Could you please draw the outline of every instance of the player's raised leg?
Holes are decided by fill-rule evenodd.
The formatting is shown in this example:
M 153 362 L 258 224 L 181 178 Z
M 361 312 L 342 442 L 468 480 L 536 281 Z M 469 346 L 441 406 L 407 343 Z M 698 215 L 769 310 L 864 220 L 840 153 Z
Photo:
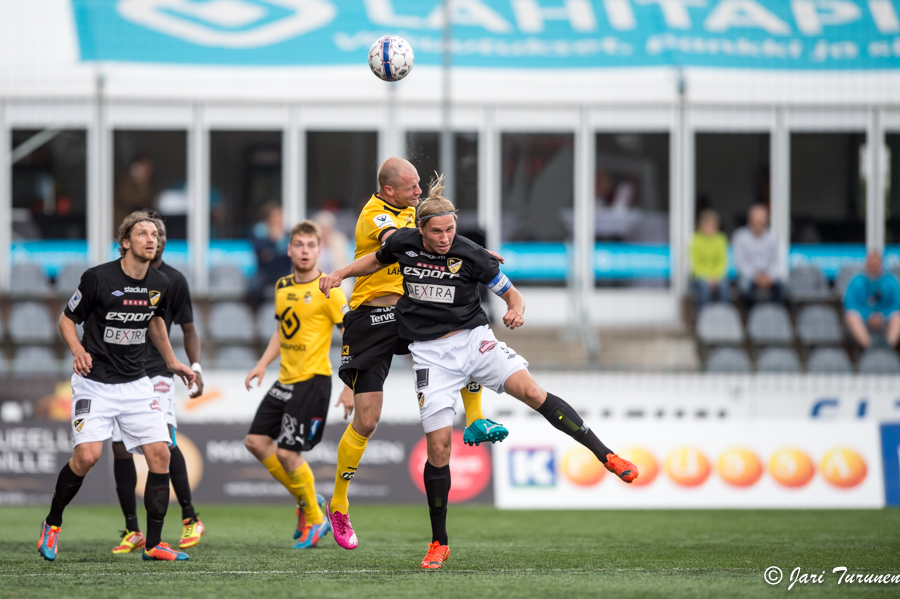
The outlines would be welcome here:
M 607 470 L 614 473 L 626 483 L 631 483 L 638 475 L 638 469 L 633 463 L 618 456 L 600 440 L 597 436 L 584 422 L 578 413 L 565 401 L 541 388 L 525 368 L 508 376 L 503 385 L 506 392 L 515 397 L 539 413 L 555 428 L 566 434 L 591 451 L 603 463 Z
M 145 542 L 144 536 L 138 523 L 135 490 L 137 483 L 137 474 L 132 454 L 125 447 L 117 430 L 113 437 L 112 447 L 114 460 L 113 468 L 116 491 L 125 520 L 125 528 L 122 532 L 122 537 L 118 545 L 112 548 L 112 554 L 126 554 L 143 547 Z
M 460 390 L 464 406 L 466 419 L 463 442 L 471 446 L 486 442 L 494 443 L 503 441 L 508 435 L 508 431 L 503 425 L 485 418 L 482 409 L 482 385 L 471 381 L 467 386 Z

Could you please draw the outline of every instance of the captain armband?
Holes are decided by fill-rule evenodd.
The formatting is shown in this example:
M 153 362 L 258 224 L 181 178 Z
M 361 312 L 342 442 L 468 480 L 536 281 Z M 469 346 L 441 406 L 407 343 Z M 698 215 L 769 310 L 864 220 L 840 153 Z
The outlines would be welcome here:
M 497 275 L 486 285 L 490 291 L 499 297 L 506 293 L 512 286 L 510 280 L 503 273 L 498 271 Z

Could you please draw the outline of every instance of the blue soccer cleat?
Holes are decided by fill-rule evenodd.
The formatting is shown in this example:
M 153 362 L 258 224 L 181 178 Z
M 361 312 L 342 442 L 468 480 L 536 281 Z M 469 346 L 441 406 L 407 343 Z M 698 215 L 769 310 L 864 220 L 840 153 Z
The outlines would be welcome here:
M 306 519 L 302 508 L 298 506 L 297 513 L 298 520 L 297 527 L 293 535 L 295 540 L 302 536 L 304 528 L 306 528 Z M 323 515 L 325 514 L 326 502 L 325 498 L 321 495 L 317 494 L 316 496 L 318 505 Z
M 321 524 L 307 525 L 301 533 L 300 540 L 292 547 L 295 549 L 304 549 L 313 547 L 317 544 L 319 540 L 326 536 L 331 529 L 330 520 L 326 517 Z
M 508 430 L 501 424 L 492 421 L 488 419 L 478 419 L 465 429 L 463 441 L 468 445 L 479 445 L 483 442 L 487 442 L 494 443 L 503 441 L 509 434 Z
M 168 543 L 160 543 L 148 551 L 145 546 L 142 556 L 142 560 L 175 561 L 181 561 L 188 560 L 189 558 L 188 554 L 180 551 L 174 550 L 170 547 Z
M 58 537 L 61 530 L 60 526 L 49 526 L 43 521 L 38 544 L 39 554 L 45 559 L 49 561 L 55 561 L 58 551 Z

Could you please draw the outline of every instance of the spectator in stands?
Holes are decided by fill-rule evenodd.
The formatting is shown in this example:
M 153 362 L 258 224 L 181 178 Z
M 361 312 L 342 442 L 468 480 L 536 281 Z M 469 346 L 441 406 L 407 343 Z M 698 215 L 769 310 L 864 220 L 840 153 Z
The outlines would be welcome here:
M 748 307 L 754 303 L 758 293 L 767 293 L 771 302 L 780 302 L 784 301 L 784 286 L 780 279 L 779 250 L 777 237 L 768 229 L 768 210 L 765 205 L 758 204 L 751 207 L 748 213 L 747 226 L 738 228 L 733 235 L 733 243 L 735 263 L 738 275 L 738 286 L 742 299 Z
M 719 214 L 715 210 L 706 209 L 700 212 L 698 223 L 698 228 L 692 240 L 690 250 L 692 275 L 691 286 L 697 302 L 698 309 L 711 301 L 714 296 L 717 301 L 729 302 L 729 282 L 727 278 L 727 237 L 719 230 L 720 222 Z
M 900 337 L 900 285 L 894 276 L 883 270 L 882 257 L 880 251 L 871 251 L 867 255 L 863 272 L 856 276 L 849 284 L 844 297 L 845 321 L 853 339 L 864 349 L 877 345 L 896 347 Z
M 138 210 L 156 211 L 156 201 L 155 194 L 151 181 L 154 168 L 153 161 L 147 156 L 142 155 L 135 158 L 129 166 L 127 172 L 120 177 L 115 186 L 114 207 L 114 218 L 113 223 L 122 223 L 128 214 Z
M 274 295 L 274 286 L 278 279 L 292 273 L 292 267 L 287 251 L 289 238 L 284 223 L 283 212 L 280 204 L 276 202 L 267 202 L 261 206 L 259 214 L 260 221 L 253 228 L 250 240 L 257 258 L 257 274 L 250 282 L 250 295 L 253 302 L 258 305 L 265 299 L 272 299 Z

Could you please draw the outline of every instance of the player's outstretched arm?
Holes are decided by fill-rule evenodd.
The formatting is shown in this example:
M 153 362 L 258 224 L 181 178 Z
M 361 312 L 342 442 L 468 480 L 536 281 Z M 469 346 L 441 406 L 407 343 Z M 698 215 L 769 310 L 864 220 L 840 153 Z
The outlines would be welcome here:
M 60 315 L 59 324 L 59 329 L 65 342 L 73 356 L 73 368 L 76 373 L 83 376 L 87 375 L 90 371 L 92 367 L 92 358 L 79 341 L 75 323 L 63 313 Z
M 194 372 L 187 366 L 179 362 L 175 356 L 170 343 L 163 318 L 159 316 L 155 316 L 151 319 L 148 329 L 150 339 L 154 344 L 165 362 L 167 367 L 172 373 L 180 378 L 189 389 L 194 384 L 196 376 Z
M 512 330 L 524 324 L 524 319 L 525 303 L 524 298 L 521 294 L 514 286 L 510 286 L 509 290 L 500 296 L 507 304 L 508 311 L 503 317 L 503 324 Z
M 248 374 L 245 380 L 245 388 L 249 391 L 251 387 L 251 383 L 255 377 L 258 381 L 257 386 L 261 386 L 266 368 L 280 355 L 280 337 L 277 329 L 270 339 L 266 349 L 263 355 L 254 367 Z
M 330 289 L 340 286 L 341 282 L 346 278 L 370 275 L 388 266 L 378 261 L 374 252 L 361 258 L 329 274 L 322 276 L 319 280 L 319 286 L 321 291 L 328 297 L 330 297 Z

